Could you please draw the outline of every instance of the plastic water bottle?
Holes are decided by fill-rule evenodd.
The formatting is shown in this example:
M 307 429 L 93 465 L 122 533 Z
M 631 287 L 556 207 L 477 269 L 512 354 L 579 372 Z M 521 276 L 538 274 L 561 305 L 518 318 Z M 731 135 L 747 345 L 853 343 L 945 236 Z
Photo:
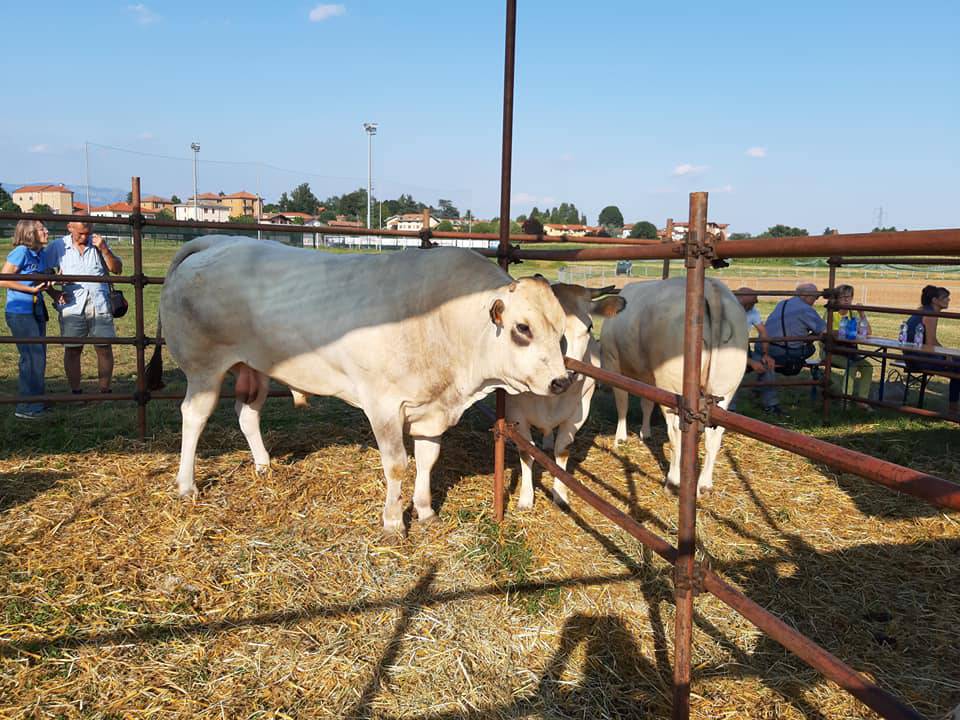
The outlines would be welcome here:
M 919 348 L 923 345 L 924 339 L 924 326 L 921 321 L 917 326 L 915 331 L 914 342 L 915 346 Z
M 908 323 L 905 319 L 901 324 L 899 332 L 898 341 L 901 345 L 906 344 L 908 335 Z
M 839 323 L 838 339 L 846 339 L 848 336 L 848 329 L 849 320 L 847 316 L 841 316 Z
M 856 339 L 858 332 L 858 327 L 857 320 L 852 315 L 848 317 L 847 330 L 847 339 Z
M 857 322 L 857 337 L 862 339 L 867 337 L 867 324 L 865 318 L 859 318 Z

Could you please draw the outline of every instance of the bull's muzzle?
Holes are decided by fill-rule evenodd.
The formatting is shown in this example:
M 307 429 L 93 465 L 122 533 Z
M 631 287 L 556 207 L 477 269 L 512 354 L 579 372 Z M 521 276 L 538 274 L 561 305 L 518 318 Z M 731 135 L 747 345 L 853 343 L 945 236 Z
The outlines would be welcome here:
M 564 392 L 569 387 L 572 382 L 572 378 L 569 373 L 567 374 L 553 379 L 550 384 L 550 390 L 552 394 L 559 394 Z

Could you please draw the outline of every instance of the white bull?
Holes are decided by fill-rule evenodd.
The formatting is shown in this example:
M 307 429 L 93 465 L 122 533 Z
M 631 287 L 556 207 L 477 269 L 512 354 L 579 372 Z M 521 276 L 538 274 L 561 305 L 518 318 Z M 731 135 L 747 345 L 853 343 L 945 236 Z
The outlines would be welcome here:
M 543 448 L 548 450 L 555 430 L 557 434 L 553 443 L 555 462 L 565 470 L 568 459 L 567 448 L 571 445 L 576 433 L 587 419 L 595 386 L 595 379 L 570 372 L 571 386 L 562 394 L 546 397 L 525 393 L 507 399 L 506 417 L 509 422 L 516 423 L 517 429 L 527 440 L 531 440 L 531 426 L 543 432 Z M 600 367 L 600 345 L 592 336 L 592 315 L 610 317 L 623 310 L 625 304 L 623 299 L 614 294 L 618 291 L 613 286 L 597 289 L 568 284 L 555 284 L 551 287 L 566 315 L 564 335 L 566 356 Z M 522 480 L 517 508 L 528 509 L 534 506 L 534 494 L 532 476 L 532 456 L 520 452 Z M 567 487 L 557 478 L 553 480 L 553 497 L 557 505 L 568 505 Z M 603 295 L 611 295 L 601 300 L 595 299 Z
M 198 437 L 216 404 L 222 379 L 231 367 L 253 375 L 252 388 L 235 402 L 239 420 L 259 471 L 267 470 L 270 459 L 260 435 L 259 415 L 267 394 L 268 378 L 274 378 L 302 394 L 335 396 L 365 411 L 381 454 L 387 484 L 383 520 L 385 534 L 402 533 L 401 483 L 407 464 L 403 433 L 413 436 L 416 467 L 414 503 L 419 521 L 431 520 L 430 473 L 440 451 L 440 435 L 459 420 L 465 409 L 496 388 L 547 395 L 561 392 L 570 384 L 562 358 L 563 311 L 546 281 L 535 279 L 513 280 L 493 263 L 467 249 L 443 248 L 370 256 L 333 255 L 238 237 L 206 236 L 187 243 L 174 258 L 165 280 L 160 307 L 162 330 L 171 354 L 186 374 L 188 385 L 181 408 L 183 425 L 178 487 L 181 496 L 195 493 L 194 464 Z
M 626 311 L 605 322 L 601 331 L 603 367 L 677 394 L 682 393 L 685 296 L 685 278 L 633 283 L 624 287 L 619 294 L 628 302 Z M 704 338 L 701 369 L 701 384 L 706 393 L 722 397 L 719 404 L 725 410 L 744 376 L 747 354 L 747 330 L 744 310 L 731 291 L 718 281 L 707 278 L 704 290 L 706 303 L 703 334 Z M 721 444 L 723 427 L 706 428 L 704 433 L 706 453 L 698 481 L 698 496 L 712 490 L 714 464 Z M 671 449 L 671 458 L 666 484 L 673 489 L 679 488 L 680 424 L 676 411 L 663 407 Z M 625 391 L 614 389 L 618 418 L 615 443 L 627 440 L 626 419 L 629 397 Z M 649 439 L 653 401 L 641 399 L 643 415 L 640 439 Z

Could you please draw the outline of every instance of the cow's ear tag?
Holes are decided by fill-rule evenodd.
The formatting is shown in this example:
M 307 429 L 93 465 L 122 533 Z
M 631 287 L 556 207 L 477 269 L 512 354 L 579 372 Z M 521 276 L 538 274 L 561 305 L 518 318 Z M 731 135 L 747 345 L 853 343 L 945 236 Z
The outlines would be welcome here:
M 505 309 L 505 305 L 501 299 L 496 299 L 490 309 L 490 317 L 493 323 L 502 328 L 502 315 Z

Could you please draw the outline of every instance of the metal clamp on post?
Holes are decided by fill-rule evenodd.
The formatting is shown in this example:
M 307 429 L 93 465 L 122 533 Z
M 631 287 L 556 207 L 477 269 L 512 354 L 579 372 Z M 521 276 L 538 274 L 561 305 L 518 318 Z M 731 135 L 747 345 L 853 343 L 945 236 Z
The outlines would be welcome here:
M 675 395 L 680 422 L 682 426 L 688 425 L 695 422 L 699 424 L 701 430 L 706 427 L 711 427 L 712 423 L 710 415 L 710 408 L 720 402 L 721 397 L 705 393 L 701 391 L 697 409 L 687 406 L 681 394 Z
M 691 592 L 696 596 L 705 592 L 704 582 L 705 576 L 705 568 L 703 563 L 695 562 L 694 563 L 692 576 L 688 574 L 684 565 L 680 564 L 674 566 L 673 580 L 676 594 L 681 595 L 685 595 Z
M 421 240 L 420 249 L 428 249 L 438 247 L 437 243 L 431 241 L 433 234 L 429 228 L 424 228 L 419 231 L 420 242 Z
M 503 430 L 501 431 L 499 423 L 495 422 L 491 430 L 496 441 L 502 438 L 505 440 L 510 440 L 509 433 L 506 432 L 506 428 L 510 427 L 511 429 L 515 429 L 517 424 L 504 421 L 503 422 Z
M 502 252 L 502 248 L 498 247 L 498 252 L 497 256 L 498 262 L 502 264 L 505 259 L 508 264 L 520 264 L 523 262 L 516 254 L 520 249 L 520 245 L 509 245 L 508 243 L 506 252 Z

